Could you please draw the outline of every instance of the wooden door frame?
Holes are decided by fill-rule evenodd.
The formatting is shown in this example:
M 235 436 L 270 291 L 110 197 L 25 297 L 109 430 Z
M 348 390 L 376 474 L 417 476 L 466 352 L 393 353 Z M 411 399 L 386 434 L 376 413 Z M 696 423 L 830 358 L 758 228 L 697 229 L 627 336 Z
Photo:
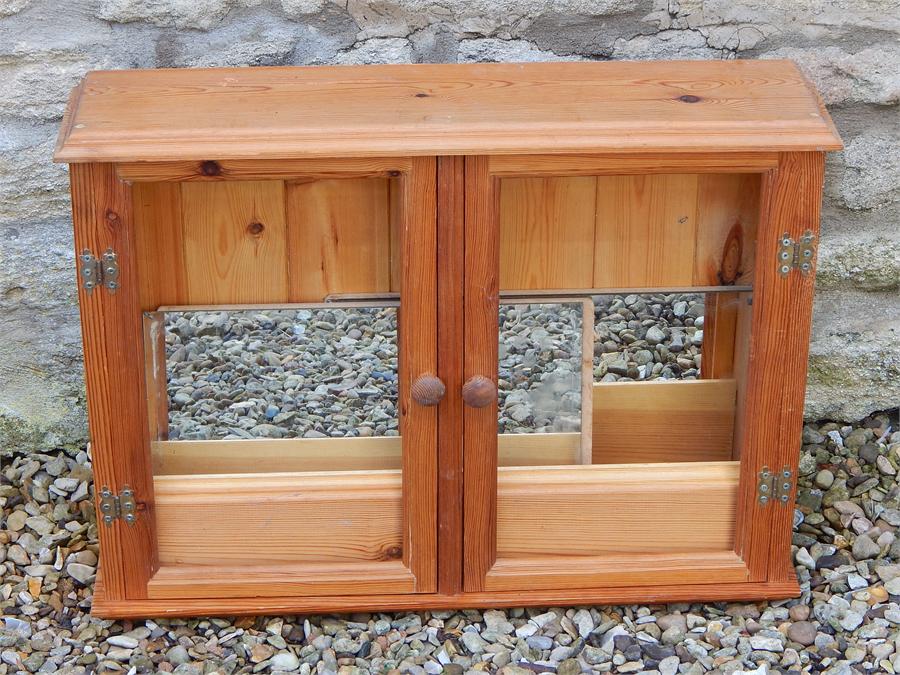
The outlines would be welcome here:
M 116 251 L 120 265 L 119 288 L 114 295 L 101 287 L 88 294 L 78 280 L 97 509 L 101 485 L 118 494 L 126 484 L 136 491 L 140 514 L 134 526 L 117 519 L 110 527 L 99 525 L 102 562 L 101 603 L 155 602 L 148 598 L 148 586 L 158 572 L 148 401 L 148 377 L 145 372 L 143 311 L 136 251 L 131 185 L 139 181 L 156 182 L 357 178 L 374 176 L 398 178 L 400 187 L 402 256 L 401 291 L 405 303 L 398 316 L 398 352 L 409 356 L 400 359 L 398 406 L 403 444 L 403 566 L 414 579 L 412 593 L 434 593 L 437 589 L 437 409 L 414 404 L 410 395 L 411 382 L 422 373 L 437 372 L 437 293 L 436 160 L 432 157 L 396 158 L 252 160 L 103 164 L 97 163 L 75 164 L 70 166 L 76 251 L 87 249 L 99 257 L 108 247 Z M 276 593 L 302 595 L 317 591 L 308 582 L 286 583 L 281 577 Z M 342 585 L 333 576 L 319 591 L 341 594 Z M 228 597 L 226 582 L 211 590 L 211 596 Z M 162 584 L 167 590 L 186 585 L 184 577 Z M 274 579 L 261 570 L 259 588 Z M 396 592 L 396 583 L 383 592 Z
M 783 279 L 777 273 L 777 248 L 784 232 L 797 240 L 807 229 L 817 235 L 823 176 L 824 152 L 801 153 L 577 155 L 467 156 L 465 171 L 465 320 L 464 379 L 480 375 L 497 382 L 497 321 L 499 297 L 499 248 L 498 183 L 499 177 L 721 172 L 761 174 L 762 186 L 756 256 L 746 417 L 741 433 L 742 453 L 733 557 L 706 569 L 700 578 L 684 576 L 682 583 L 796 583 L 789 555 L 793 491 L 787 504 L 761 504 L 757 498 L 757 473 L 764 465 L 777 472 L 785 467 L 796 476 L 803 405 L 814 274 L 802 275 L 797 270 Z M 478 409 L 464 408 L 464 592 L 504 591 L 510 581 L 528 586 L 531 573 L 552 575 L 552 567 L 571 568 L 573 559 L 560 556 L 542 561 L 539 570 L 507 561 L 497 566 L 497 404 Z M 616 567 L 652 573 L 650 556 L 636 556 L 604 571 L 602 559 L 580 566 L 585 587 L 607 587 L 653 581 L 617 573 Z M 779 352 L 789 354 L 789 360 L 778 359 Z

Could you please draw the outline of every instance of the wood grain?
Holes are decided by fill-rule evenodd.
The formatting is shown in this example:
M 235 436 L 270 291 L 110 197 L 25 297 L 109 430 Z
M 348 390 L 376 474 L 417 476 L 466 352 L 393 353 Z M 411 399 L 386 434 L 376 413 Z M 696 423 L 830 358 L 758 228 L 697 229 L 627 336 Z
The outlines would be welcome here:
M 518 591 L 524 587 L 535 589 L 553 589 L 558 592 L 564 589 L 607 588 L 638 586 L 645 589 L 664 584 L 692 584 L 700 586 L 705 584 L 747 582 L 747 565 L 732 551 L 701 553 L 655 553 L 647 555 L 631 554 L 575 557 L 563 556 L 540 558 L 499 559 L 488 574 L 485 585 L 489 592 Z
M 283 564 L 279 565 L 228 565 L 162 566 L 150 582 L 148 588 L 148 598 L 164 600 L 169 603 L 178 602 L 185 598 L 222 598 L 232 602 L 242 598 L 255 599 L 273 597 L 331 594 L 336 596 L 375 595 L 386 593 L 406 593 L 414 596 L 415 578 L 400 561 L 384 561 L 380 562 Z
M 139 182 L 229 181 L 234 180 L 325 180 L 339 178 L 386 177 L 410 170 L 411 160 L 406 157 L 392 157 L 388 158 L 368 157 L 297 159 L 262 157 L 250 159 L 187 161 L 135 162 L 122 162 L 116 165 L 117 174 L 123 180 Z
M 146 584 L 156 566 L 156 546 L 149 446 L 149 425 L 144 365 L 142 317 L 137 269 L 128 262 L 134 259 L 135 237 L 131 193 L 128 185 L 117 180 L 112 164 L 84 164 L 70 167 L 70 177 L 76 254 L 86 249 L 98 257 L 110 248 L 115 251 L 120 262 L 120 287 L 114 294 L 102 286 L 87 294 L 76 274 L 73 279 L 77 285 L 80 308 L 90 433 L 95 486 L 107 486 L 116 494 L 127 484 L 134 489 L 140 506 L 137 522 L 130 526 L 119 520 L 109 527 L 98 526 L 102 558 L 106 567 L 107 593 L 114 600 L 146 598 Z
M 159 600 L 116 601 L 108 597 L 101 565 L 94 588 L 92 615 L 103 618 L 261 615 L 285 615 L 369 611 L 376 606 L 385 611 L 420 611 L 424 609 L 465 609 L 475 607 L 493 608 L 497 607 L 660 604 L 672 602 L 756 601 L 800 596 L 800 589 L 796 579 L 774 582 L 749 582 L 649 585 L 638 584 L 633 586 L 542 590 L 530 589 L 514 591 L 449 595 L 445 594 L 390 594 L 343 596 L 290 596 L 207 599 L 178 598 Z
M 706 293 L 704 301 L 704 314 L 702 356 L 700 375 L 702 379 L 713 379 L 734 378 L 734 366 L 737 334 L 737 322 L 739 310 L 739 303 L 743 301 L 740 293 Z
M 730 460 L 732 456 L 733 433 L 736 399 L 736 384 L 734 380 L 701 380 L 598 383 L 594 385 L 593 406 L 593 464 L 604 464 L 660 462 L 701 462 Z
M 153 443 L 168 440 L 169 429 L 167 379 L 165 348 L 165 329 L 161 321 L 162 313 L 143 313 L 143 344 L 145 359 L 145 379 L 147 395 L 147 415 L 152 449 Z
M 591 287 L 594 264 L 594 234 L 596 179 L 589 177 L 566 177 L 562 178 L 507 178 L 499 181 L 500 289 L 530 289 L 577 288 Z
M 595 154 L 493 155 L 490 159 L 490 172 L 497 177 L 526 176 L 583 176 L 688 173 L 761 173 L 776 167 L 778 163 L 778 153 L 756 151 L 751 153 L 712 153 L 681 152 L 676 154 L 665 152 L 635 152 L 627 154 Z
M 488 157 L 467 157 L 465 172 L 465 263 L 464 294 L 465 318 L 465 347 L 463 357 L 463 381 L 479 376 L 491 379 L 496 387 L 498 358 L 499 266 L 500 251 L 496 186 L 488 170 Z M 482 408 L 464 407 L 464 575 L 463 588 L 465 592 L 483 591 L 484 578 L 494 562 L 496 546 L 497 434 L 497 406 L 495 402 Z
M 240 181 L 216 183 L 186 183 L 182 185 L 185 270 L 189 304 L 259 302 L 276 302 L 289 300 L 287 242 L 284 207 L 284 184 L 279 181 Z
M 327 295 L 335 293 L 369 293 L 390 292 L 391 259 L 389 183 L 387 177 L 325 180 L 287 184 L 286 192 L 289 299 L 299 302 L 323 300 Z
M 662 174 L 641 176 L 606 176 L 597 178 L 595 251 L 594 262 L 594 287 L 659 287 L 692 285 L 696 230 L 697 176 L 693 174 Z
M 761 505 L 756 498 L 756 474 L 765 465 L 775 472 L 786 466 L 796 474 L 802 425 L 814 276 L 793 272 L 785 278 L 780 277 L 776 265 L 778 245 L 783 232 L 797 239 L 808 229 L 818 235 L 825 156 L 821 153 L 786 153 L 781 157 L 779 168 L 766 176 L 762 191 L 762 214 L 759 225 L 752 312 L 751 344 L 747 372 L 746 406 L 741 440 L 742 456 L 742 487 L 738 523 L 740 535 L 737 550 L 749 564 L 752 582 L 767 579 L 783 581 L 794 570 L 785 562 L 790 554 L 789 547 L 793 510 L 776 504 Z
M 252 566 L 275 563 L 377 561 L 400 560 L 403 545 L 401 473 L 392 471 L 202 475 L 155 476 L 154 480 L 159 561 L 161 565 Z M 247 546 L 248 532 L 253 532 L 254 546 Z
M 737 285 L 752 283 L 757 229 L 760 205 L 759 198 L 760 176 L 751 174 L 707 174 L 698 177 L 697 210 L 697 240 L 693 284 L 698 286 Z
M 463 581 L 463 533 L 463 404 L 459 394 L 463 384 L 463 365 L 465 310 L 463 297 L 465 252 L 465 160 L 461 157 L 438 157 L 437 162 L 437 249 L 438 373 L 449 391 L 438 408 L 438 567 L 437 588 L 440 593 L 452 595 L 460 592 Z
M 780 59 L 676 62 L 586 62 L 509 64 L 392 65 L 337 67 L 101 71 L 88 74 L 67 115 L 55 157 L 59 161 L 195 161 L 266 157 L 342 157 L 476 154 L 615 152 L 639 151 L 700 152 L 794 151 L 838 149 L 842 146 L 826 114 L 794 63 Z
M 671 463 L 596 466 L 503 468 L 499 471 L 498 486 L 497 560 L 525 560 L 541 556 L 564 557 L 572 562 L 577 556 L 601 556 L 615 554 L 649 554 L 731 552 L 734 540 L 739 467 L 737 462 Z M 568 566 L 561 565 L 559 573 L 570 573 Z M 587 579 L 580 579 L 582 586 L 587 585 Z
M 132 186 L 134 211 L 135 255 L 140 292 L 141 309 L 145 311 L 152 311 L 164 304 L 184 304 L 189 301 L 187 281 L 188 269 L 185 258 L 182 213 L 181 185 L 176 183 L 139 183 Z
M 404 525 L 403 561 L 415 576 L 415 592 L 435 592 L 437 588 L 437 448 L 438 420 L 436 407 L 417 405 L 411 398 L 411 383 L 423 373 L 438 373 L 437 332 L 437 287 L 436 162 L 434 158 L 413 158 L 411 170 L 399 178 L 399 202 L 402 206 L 400 226 L 401 257 L 401 304 L 398 317 L 399 387 L 398 407 L 403 448 L 403 503 Z
M 183 475 L 320 471 L 362 471 L 400 469 L 402 464 L 402 441 L 400 437 L 370 437 L 362 438 L 284 439 L 177 441 L 151 442 L 154 476 Z M 571 465 L 579 463 L 582 434 L 571 432 L 544 434 L 505 434 L 498 437 L 498 461 L 501 466 Z

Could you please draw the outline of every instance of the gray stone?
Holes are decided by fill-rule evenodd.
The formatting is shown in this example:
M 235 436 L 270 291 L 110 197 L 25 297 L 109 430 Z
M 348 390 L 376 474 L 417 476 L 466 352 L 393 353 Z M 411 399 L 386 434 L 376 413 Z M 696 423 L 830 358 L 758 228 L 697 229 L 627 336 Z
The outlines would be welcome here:
M 799 621 L 791 624 L 788 628 L 787 633 L 788 639 L 804 646 L 809 646 L 813 644 L 817 633 L 817 629 L 813 623 L 806 621 Z
M 859 535 L 854 542 L 852 548 L 853 557 L 859 560 L 865 560 L 877 557 L 880 553 L 880 547 L 871 538 L 866 535 Z
M 66 566 L 66 572 L 73 578 L 85 585 L 91 583 L 96 575 L 96 571 L 94 567 L 79 563 L 71 563 Z

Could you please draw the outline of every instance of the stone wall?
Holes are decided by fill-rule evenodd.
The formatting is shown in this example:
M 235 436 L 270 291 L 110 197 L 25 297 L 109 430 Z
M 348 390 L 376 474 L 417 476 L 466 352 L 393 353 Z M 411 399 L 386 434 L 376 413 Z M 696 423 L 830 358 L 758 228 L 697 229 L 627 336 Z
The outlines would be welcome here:
M 873 410 L 895 407 L 900 399 L 900 59 L 900 3 L 896 0 L 619 0 L 385 0 L 375 2 L 315 0 L 0 0 L 0 359 L 0 448 L 82 444 L 86 433 L 79 333 L 74 291 L 74 266 L 65 170 L 49 160 L 69 89 L 90 69 L 340 63 L 645 59 L 790 58 L 796 60 L 820 88 L 848 147 L 829 158 L 807 408 L 808 418 L 858 419 Z

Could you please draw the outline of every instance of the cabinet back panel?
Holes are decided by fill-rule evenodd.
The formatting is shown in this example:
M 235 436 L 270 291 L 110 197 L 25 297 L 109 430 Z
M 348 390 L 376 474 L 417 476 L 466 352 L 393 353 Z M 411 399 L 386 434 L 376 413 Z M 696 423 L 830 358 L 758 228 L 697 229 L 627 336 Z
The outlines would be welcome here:
M 500 288 L 522 290 L 633 288 L 651 288 L 728 285 L 751 282 L 759 202 L 759 174 L 655 174 L 649 175 L 577 176 L 499 179 L 500 267 Z
M 306 181 L 138 182 L 133 184 L 138 262 L 141 280 L 141 306 L 148 311 L 163 305 L 194 305 L 320 301 L 332 293 L 384 293 L 398 290 L 396 262 L 399 245 L 399 180 L 378 177 Z

